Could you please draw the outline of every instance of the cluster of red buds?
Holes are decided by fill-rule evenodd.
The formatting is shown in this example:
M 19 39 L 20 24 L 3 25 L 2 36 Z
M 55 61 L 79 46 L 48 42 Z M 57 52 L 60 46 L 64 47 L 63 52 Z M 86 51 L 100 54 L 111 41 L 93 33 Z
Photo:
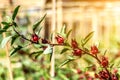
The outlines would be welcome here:
M 81 56 L 82 55 L 82 51 L 78 46 L 78 44 L 76 40 L 74 39 L 72 39 L 71 44 L 71 46 L 73 50 L 73 55 L 77 56 Z
M 104 56 L 102 56 L 101 65 L 104 67 L 108 67 L 109 61 L 108 63 L 108 59 Z
M 97 75 L 95 72 L 95 78 L 102 80 L 118 80 L 117 73 L 111 73 L 111 75 L 108 71 L 104 70 L 101 70 Z

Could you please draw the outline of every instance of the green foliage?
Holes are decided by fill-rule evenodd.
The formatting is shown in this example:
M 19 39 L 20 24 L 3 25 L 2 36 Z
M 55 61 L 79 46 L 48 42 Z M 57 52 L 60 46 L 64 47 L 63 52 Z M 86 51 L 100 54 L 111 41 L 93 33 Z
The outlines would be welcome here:
M 73 29 L 69 30 L 66 36 L 68 39 L 69 36 L 72 31 L 72 30 Z
M 14 45 L 12 44 L 16 41 L 15 40 L 20 36 L 16 34 L 12 36 L 11 45 Z
M 17 47 L 13 49 L 10 53 L 10 57 L 11 56 L 23 47 L 19 45 Z
M 68 56 L 68 59 L 63 62 L 61 62 L 63 63 L 58 66 L 61 67 L 74 60 L 76 59 L 72 56 Z
M 1 43 L 1 48 L 4 48 L 7 43 L 11 38 L 13 36 L 9 36 L 5 38 L 4 38 Z
M 82 41 L 82 46 L 84 46 L 92 37 L 94 32 L 90 32 Z
M 66 37 L 66 25 L 64 25 L 61 29 L 61 30 L 59 34 L 64 37 Z
M 33 25 L 33 30 L 34 32 L 41 23 L 43 21 L 47 14 L 45 14 L 40 20 Z M 41 28 L 40 27 L 40 29 L 41 29 Z
M 71 49 L 65 48 L 64 47 L 60 53 L 61 54 L 66 52 Z
M 1 35 L 3 32 L 6 32 L 6 29 L 1 29 L 0 32 Z
M 41 50 L 33 52 L 29 55 L 30 57 L 35 56 L 35 60 L 36 59 L 43 53 L 43 50 Z
M 13 22 L 17 14 L 20 7 L 20 5 L 16 7 L 14 11 L 12 17 Z

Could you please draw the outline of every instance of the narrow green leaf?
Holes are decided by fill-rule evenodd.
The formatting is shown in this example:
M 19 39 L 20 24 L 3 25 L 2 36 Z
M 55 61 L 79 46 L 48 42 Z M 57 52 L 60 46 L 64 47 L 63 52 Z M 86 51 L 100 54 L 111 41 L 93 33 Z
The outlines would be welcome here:
M 39 56 L 44 52 L 42 50 L 38 50 L 40 51 L 33 52 L 28 56 L 33 57 L 33 55 L 36 60 L 38 57 Z
M 12 18 L 13 22 L 18 12 L 20 5 L 18 6 L 14 9 L 14 12 L 12 16 Z
M 61 29 L 61 30 L 59 34 L 64 37 L 66 37 L 66 25 L 64 25 Z
M 5 22 L 0 22 L 4 25 L 9 25 L 11 23 Z
M 3 34 L 1 33 L 6 32 L 6 29 L 0 29 L 0 34 Z
M 45 18 L 47 14 L 45 14 L 38 22 L 33 25 L 33 31 L 37 30 L 36 29 L 44 19 Z
M 61 27 L 61 32 L 59 33 L 65 33 L 66 29 L 66 25 L 63 25 L 62 29 Z
M 104 55 L 105 56 L 107 52 L 107 50 L 105 50 Z
M 76 59 L 71 56 L 68 56 L 68 59 L 63 62 L 63 63 L 58 66 L 61 67 L 70 62 Z
M 62 49 L 63 50 L 59 53 L 61 54 L 69 50 L 68 48 L 66 48 Z
M 12 37 L 11 44 L 12 46 L 15 41 L 19 36 L 20 35 L 13 35 Z
M 51 53 L 50 56 L 50 61 L 51 61 L 53 53 Z
M 11 56 L 23 47 L 19 45 L 17 47 L 13 49 L 10 53 L 10 57 Z
M 39 35 L 42 28 L 43 27 L 40 27 L 38 32 L 37 35 Z
M 110 68 L 113 68 L 114 64 L 113 62 L 110 66 Z
M 69 30 L 66 36 L 68 39 L 69 36 L 72 31 L 72 30 L 73 29 Z
M 68 59 L 66 60 L 61 64 L 58 66 L 61 67 L 70 62 L 71 61 L 73 60 Z
M 2 28 L 6 30 L 11 26 L 7 25 L 6 25 Z
M 31 56 L 39 53 L 40 54 L 44 53 L 43 52 L 42 50 L 34 52 L 33 52 L 29 55 Z
M 9 37 L 4 38 L 1 43 L 1 48 L 4 48 L 7 43 L 11 38 L 13 36 L 9 36 Z
M 37 59 L 43 52 L 44 51 L 39 51 L 37 55 L 36 54 L 35 59 Z
M 94 31 L 90 32 L 84 39 L 84 41 L 86 41 L 93 36 Z
M 82 46 L 84 46 L 92 37 L 94 32 L 90 32 L 83 40 L 83 42 Z

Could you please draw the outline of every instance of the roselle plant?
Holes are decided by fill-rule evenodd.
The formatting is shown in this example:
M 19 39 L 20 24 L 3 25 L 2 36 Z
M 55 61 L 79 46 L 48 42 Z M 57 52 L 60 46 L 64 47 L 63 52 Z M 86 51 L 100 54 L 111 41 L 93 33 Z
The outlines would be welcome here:
M 77 69 L 78 80 L 84 80 L 82 79 L 91 80 L 97 80 L 95 79 L 102 80 L 119 80 L 119 75 L 120 75 L 117 69 L 112 69 L 112 68 L 114 64 L 111 65 L 109 59 L 105 54 L 108 52 L 106 50 L 103 55 L 97 45 L 89 44 L 92 46 L 87 46 L 87 44 L 92 37 L 94 33 L 95 32 L 91 32 L 84 38 L 79 40 L 80 42 L 74 38 L 70 38 L 69 36 L 72 31 L 73 30 L 68 30 L 70 31 L 66 32 L 66 26 L 64 25 L 59 33 L 56 33 L 56 36 L 53 38 L 56 39 L 56 43 L 52 43 L 52 39 L 45 39 L 41 34 L 42 27 L 41 26 L 42 21 L 44 20 L 47 14 L 46 14 L 37 22 L 33 24 L 32 28 L 32 32 L 27 32 L 24 34 L 20 27 L 15 20 L 20 6 L 17 6 L 14 11 L 12 17 L 8 17 L 7 20 L 5 20 L 2 22 L 1 23 L 3 27 L 0 30 L 0 34 L 5 33 L 6 33 L 6 37 L 2 39 L 1 46 L 3 49 L 9 40 L 10 41 L 9 44 L 11 47 L 10 53 L 10 57 L 14 56 L 17 52 L 18 53 L 24 56 L 25 55 L 26 55 L 31 59 L 34 61 L 37 61 L 40 55 L 45 54 L 49 54 L 50 56 L 50 61 L 52 56 L 53 51 L 53 47 L 60 46 L 60 47 L 62 46 L 64 48 L 58 49 L 61 55 L 67 55 L 64 53 L 70 53 L 67 57 L 67 59 L 57 66 L 57 70 L 61 69 L 63 67 L 61 66 L 67 65 L 67 63 L 71 62 L 71 63 L 78 59 L 82 58 L 82 57 L 87 55 L 90 56 L 96 60 L 99 66 L 96 66 L 96 63 L 92 63 L 92 66 L 90 65 L 91 70 L 88 69 L 84 71 L 81 69 Z M 71 74 L 67 74 L 66 77 L 64 77 L 65 80 L 69 80 L 71 76 L 69 75 Z M 89 72 L 92 70 L 93 73 L 94 71 L 94 76 L 91 76 Z M 24 50 L 28 50 L 28 53 L 25 53 Z M 22 70 L 26 71 L 25 72 L 25 74 L 27 69 L 26 68 Z M 40 80 L 44 80 L 43 78 Z M 53 37 L 52 35 L 51 37 Z

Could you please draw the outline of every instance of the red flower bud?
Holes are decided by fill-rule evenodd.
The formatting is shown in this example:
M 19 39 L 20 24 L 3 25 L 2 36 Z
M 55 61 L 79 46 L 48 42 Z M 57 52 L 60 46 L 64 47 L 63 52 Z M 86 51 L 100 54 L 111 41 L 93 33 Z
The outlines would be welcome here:
M 55 37 L 58 43 L 59 44 L 63 44 L 64 42 L 64 38 L 58 35 L 58 36 Z
M 48 40 L 44 39 L 42 39 L 42 43 L 45 44 L 49 43 Z
M 113 73 L 114 72 L 116 75 L 118 71 L 118 70 L 119 69 L 114 69 Z
M 73 55 L 77 56 L 81 56 L 82 54 L 82 50 L 80 49 L 74 49 Z
M 114 74 L 112 74 L 112 80 L 118 80 L 118 77 Z
M 34 42 L 38 42 L 39 38 L 38 35 L 34 34 L 32 36 L 32 41 Z
M 77 74 L 81 74 L 82 72 L 82 70 L 78 69 L 77 70 Z
M 96 54 L 99 53 L 98 48 L 95 46 L 91 46 L 91 52 L 92 54 Z
M 99 72 L 99 77 L 102 79 L 108 79 L 109 77 L 109 75 L 107 71 L 105 70 L 103 70 Z
M 94 73 L 95 78 L 99 78 L 99 75 L 95 73 L 95 75 Z
M 101 65 L 104 67 L 107 67 L 109 63 L 107 58 L 103 56 L 101 61 Z
M 78 48 L 78 43 L 76 42 L 77 41 L 72 39 L 71 46 L 72 44 L 72 48 Z

